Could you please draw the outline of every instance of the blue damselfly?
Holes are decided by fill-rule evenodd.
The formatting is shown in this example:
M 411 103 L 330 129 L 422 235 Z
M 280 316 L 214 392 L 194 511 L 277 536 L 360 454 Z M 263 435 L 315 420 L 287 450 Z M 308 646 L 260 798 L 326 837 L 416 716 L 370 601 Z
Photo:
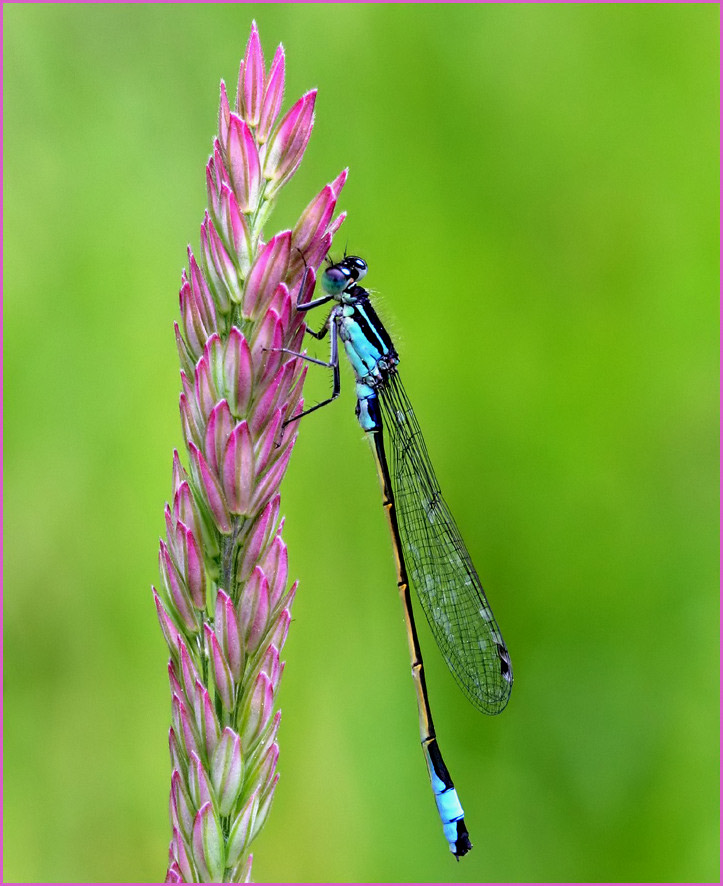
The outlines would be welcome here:
M 414 588 L 443 657 L 467 697 L 480 711 L 496 715 L 507 705 L 513 680 L 509 655 L 474 566 L 454 520 L 442 496 L 421 432 L 397 371 L 398 356 L 389 335 L 371 305 L 369 293 L 357 283 L 367 272 L 366 262 L 357 256 L 345 256 L 343 260 L 326 268 L 321 279 L 324 296 L 308 301 L 301 301 L 309 288 L 307 270 L 297 298 L 297 308 L 304 312 L 332 301 L 336 301 L 320 331 L 306 330 L 318 340 L 331 333 L 330 358 L 328 362 L 299 354 L 295 355 L 333 370 L 332 396 L 296 416 L 292 422 L 332 402 L 340 392 L 338 342 L 340 338 L 356 376 L 357 418 L 372 443 L 393 543 L 417 697 L 422 746 L 443 828 L 452 853 L 459 859 L 472 848 L 459 798 L 438 746 L 427 693 L 423 663 L 412 607 L 410 585 Z M 385 448 L 385 435 L 389 444 L 390 459 Z

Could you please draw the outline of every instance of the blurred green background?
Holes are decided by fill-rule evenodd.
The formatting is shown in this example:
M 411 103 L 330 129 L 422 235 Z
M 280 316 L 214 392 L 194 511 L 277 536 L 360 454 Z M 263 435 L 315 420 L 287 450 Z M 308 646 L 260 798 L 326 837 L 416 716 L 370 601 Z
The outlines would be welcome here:
M 414 697 L 390 550 L 373 464 L 354 418 L 351 373 L 345 370 L 342 401 L 306 421 L 282 491 L 292 572 L 300 581 L 282 689 L 281 780 L 270 821 L 255 846 L 257 881 L 704 881 L 718 878 L 718 579 L 717 575 L 718 9 L 717 5 L 58 5 L 4 5 L 5 789 L 5 880 L 17 881 L 148 881 L 163 878 L 169 836 L 166 653 L 151 598 L 164 502 L 170 493 L 172 448 L 180 445 L 177 362 L 172 332 L 187 241 L 197 248 L 205 197 L 204 167 L 216 126 L 218 81 L 234 82 L 254 16 L 268 60 L 281 40 L 287 49 L 287 102 L 318 85 L 317 122 L 305 162 L 284 195 L 268 232 L 290 225 L 313 194 L 348 164 L 351 174 L 339 205 L 350 213 L 336 245 L 366 256 L 379 311 L 388 321 L 440 480 L 473 555 L 512 654 L 517 682 L 508 709 L 498 719 L 483 718 L 468 705 L 423 635 L 438 733 L 466 811 L 475 852 L 455 865 L 441 836 L 418 743 Z M 321 370 L 308 385 L 307 402 L 324 396 L 330 381 Z

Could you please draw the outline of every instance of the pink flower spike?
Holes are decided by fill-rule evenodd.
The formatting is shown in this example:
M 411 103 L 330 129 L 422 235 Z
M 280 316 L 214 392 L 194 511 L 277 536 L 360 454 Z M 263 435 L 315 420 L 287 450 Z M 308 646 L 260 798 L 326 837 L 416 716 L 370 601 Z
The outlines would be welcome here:
M 197 701 L 197 692 L 196 685 L 199 681 L 199 676 L 188 649 L 185 643 L 181 643 L 180 656 L 180 663 L 181 679 L 183 684 L 184 694 L 189 704 L 195 708 Z
M 173 659 L 170 659 L 168 665 L 168 673 L 171 690 L 171 694 L 177 696 L 182 699 L 186 696 L 181 685 L 177 677 Z
M 298 397 L 293 397 L 289 400 L 284 413 L 284 420 L 288 421 L 299 416 L 303 411 L 304 399 L 300 396 L 301 392 L 299 388 Z
M 178 815 L 175 807 L 175 803 L 173 793 L 173 786 L 172 784 L 169 800 L 169 815 L 174 835 L 179 829 Z M 169 848 L 169 859 L 172 860 L 175 855 L 173 839 Z
M 216 474 L 220 474 L 220 468 L 228 439 L 231 433 L 233 426 L 230 410 L 227 402 L 224 398 L 218 402 L 211 411 L 208 420 L 204 450 L 206 458 L 211 468 Z
M 229 666 L 224 657 L 218 641 L 209 625 L 205 623 L 204 628 L 211 667 L 212 677 L 223 706 L 228 712 L 233 710 L 235 691 L 235 684 Z
M 283 48 L 281 44 L 277 49 L 269 71 L 257 132 L 257 138 L 260 144 L 264 144 L 279 113 L 283 97 L 285 74 L 285 61 Z
M 262 405 L 268 416 L 277 408 L 285 409 L 287 401 L 303 378 L 306 368 L 300 359 L 291 357 L 283 363 L 270 384 L 273 396 L 268 402 L 260 399 L 256 411 L 263 415 Z
M 161 629 L 169 649 L 173 655 L 178 655 L 178 649 L 179 633 L 172 618 L 166 610 L 156 590 L 152 585 L 152 590 Z
M 269 813 L 275 790 L 280 776 L 276 774 L 272 782 L 267 790 L 260 800 L 259 807 L 254 828 L 253 836 L 255 837 L 263 826 Z
M 284 429 L 284 422 L 303 410 L 302 389 L 307 370 L 303 357 L 306 314 L 296 310 L 297 299 L 313 300 L 317 273 L 341 220 L 336 202 L 347 178 L 346 169 L 317 193 L 292 230 L 277 231 L 268 224 L 279 191 L 300 166 L 313 126 L 316 90 L 305 93 L 285 114 L 282 108 L 285 74 L 284 49 L 279 45 L 267 72 L 255 22 L 241 63 L 235 105 L 230 105 L 226 84 L 220 81 L 217 134 L 204 170 L 208 201 L 195 258 L 190 248 L 179 291 L 180 315 L 174 329 L 181 369 L 180 413 L 186 451 L 183 461 L 174 453 L 173 494 L 164 510 L 165 534 L 158 549 L 162 582 L 153 591 L 157 614 L 170 654 L 168 674 L 172 698 L 169 744 L 172 766 L 168 882 L 249 882 L 251 878 L 250 844 L 267 816 L 277 779 L 279 713 L 274 707 L 284 667 L 280 656 L 289 628 L 296 583 L 289 589 L 288 555 L 282 537 L 279 490 L 299 427 Z
M 289 442 L 285 451 L 278 459 L 259 480 L 253 497 L 251 506 L 255 510 L 262 508 L 277 489 L 286 471 L 291 454 L 297 438 L 297 434 L 294 434 Z
M 265 156 L 263 174 L 266 179 L 274 183 L 267 190 L 267 196 L 273 196 L 292 176 L 300 164 L 313 127 L 314 109 L 316 90 L 312 90 L 304 95 L 287 113 L 270 139 Z
M 250 835 L 255 821 L 259 803 L 258 791 L 254 791 L 244 805 L 232 824 L 229 835 L 227 864 L 232 867 L 241 857 L 247 845 L 250 841 Z
M 182 393 L 179 398 L 179 407 L 184 437 L 187 442 L 191 441 L 199 445 L 202 443 L 197 419 L 192 410 L 187 394 Z
M 192 832 L 194 813 L 190 798 L 180 774 L 177 770 L 173 772 L 171 780 L 171 800 L 177 823 L 177 826 L 186 837 L 190 836 Z
M 205 569 L 201 552 L 197 541 L 190 529 L 186 528 L 183 524 L 179 524 L 183 545 L 183 557 L 184 577 L 194 606 L 200 610 L 204 610 L 206 602 L 205 598 L 206 590 Z
M 223 590 L 219 590 L 217 596 L 214 617 L 214 623 L 215 633 L 225 658 L 228 663 L 233 680 L 238 683 L 241 678 L 245 656 L 243 641 L 241 635 L 235 608 L 232 600 Z
M 230 117 L 226 155 L 232 187 L 242 213 L 251 213 L 255 211 L 259 202 L 261 179 L 261 170 L 258 152 L 252 133 L 247 124 L 236 115 L 232 113 Z
M 243 115 L 249 126 L 256 126 L 259 121 L 264 88 L 265 65 L 257 29 L 255 22 L 253 22 L 250 37 L 247 45 L 243 71 Z
M 208 802 L 201 807 L 197 814 L 194 822 L 192 843 L 194 859 L 201 877 L 201 882 L 208 883 L 215 883 L 222 882 L 225 863 L 224 843 L 222 830 L 214 815 L 212 804 Z
M 231 307 L 229 295 L 223 275 L 224 256 L 218 256 L 211 236 L 212 224 L 207 211 L 201 227 L 201 247 L 208 284 L 212 292 L 219 311 L 224 315 L 229 313 Z
M 204 347 L 204 356 L 207 360 L 216 391 L 217 390 L 222 390 L 224 385 L 223 360 L 223 345 L 220 336 L 215 332 L 208 340 Z
M 261 669 L 269 678 L 271 682 L 273 692 L 276 693 L 281 676 L 283 667 L 280 661 L 279 651 L 272 643 L 268 648 L 262 660 Z
M 284 382 L 288 380 L 286 376 L 285 367 L 280 367 L 271 381 L 265 386 L 253 406 L 253 410 L 249 418 L 249 425 L 253 434 L 258 435 L 272 415 L 280 394 Z
M 185 841 L 177 828 L 174 828 L 174 835 L 173 837 L 175 854 L 178 861 L 173 864 L 177 864 L 183 876 L 182 882 L 188 883 L 196 881 L 196 872 L 191 858 L 186 849 Z
M 200 808 L 204 803 L 212 801 L 212 790 L 209 778 L 205 771 L 200 758 L 196 753 L 191 753 L 189 763 L 189 779 L 190 795 L 195 807 Z
M 197 484 L 203 491 L 205 499 L 212 517 L 217 527 L 222 534 L 227 535 L 231 534 L 232 529 L 228 507 L 219 482 L 200 451 L 193 443 L 189 442 L 189 449 L 192 459 L 192 465 L 196 467 Z
M 195 726 L 189 714 L 188 709 L 179 697 L 174 695 L 172 698 L 172 718 L 175 734 L 181 738 L 186 755 L 198 750 L 198 744 Z
M 196 428 L 202 427 L 205 423 L 206 413 L 201 411 L 205 405 L 204 400 L 209 404 L 209 411 L 215 401 L 215 394 L 208 370 L 207 360 L 201 355 L 192 374 L 189 378 L 185 373 L 181 372 L 182 393 L 179 398 L 186 401 L 190 419 Z M 208 391 L 202 390 L 201 385 L 208 387 Z
M 248 748 L 252 747 L 256 740 L 267 724 L 273 712 L 273 693 L 270 680 L 264 673 L 260 673 L 257 677 L 246 707 L 241 716 L 241 736 L 242 746 Z
M 234 109 L 237 115 L 241 116 L 243 112 L 243 84 L 244 62 L 242 59 L 239 66 L 239 71 L 237 81 L 237 88 L 234 106 Z
M 256 650 L 261 640 L 268 630 L 270 608 L 269 604 L 269 584 L 266 576 L 261 569 L 257 566 L 248 582 L 240 600 L 238 610 L 239 628 L 245 639 L 247 651 L 252 655 Z
M 290 610 L 293 604 L 298 588 L 298 579 L 292 585 L 284 601 L 284 605 L 287 610 Z
M 248 755 L 248 767 L 245 776 L 246 783 L 258 784 L 258 788 L 262 793 L 268 789 L 268 784 L 265 785 L 257 779 L 259 769 L 265 756 L 271 747 L 277 740 L 281 715 L 281 711 L 277 711 L 273 719 L 269 722 L 259 738 L 251 754 Z
M 247 277 L 251 264 L 252 245 L 250 233 L 246 219 L 241 211 L 235 196 L 229 185 L 223 184 L 221 195 L 221 204 L 224 216 L 226 237 L 232 249 L 243 278 Z
M 292 334 L 290 334 L 290 342 L 289 349 L 297 353 L 298 353 L 302 346 L 305 332 L 305 327 L 303 322 L 303 318 L 299 317 L 294 325 L 294 330 Z M 302 372 L 296 384 L 302 381 L 301 377 L 303 374 Z M 308 367 L 305 365 L 304 370 Z
M 203 322 L 193 297 L 190 284 L 185 280 L 179 293 L 179 300 L 186 342 L 191 352 L 196 356 L 200 355 L 209 333 L 204 326 Z
M 274 305 L 271 309 L 278 315 L 281 326 L 282 337 L 285 341 L 288 337 L 288 333 L 292 325 L 292 305 L 291 298 L 285 286 L 282 283 L 277 289 L 273 301 Z
M 207 194 L 211 216 L 215 219 L 220 218 L 223 210 L 220 201 L 220 184 L 218 184 L 214 161 L 212 157 L 207 164 L 206 169 L 206 182 Z
M 271 239 L 261 250 L 249 273 L 245 286 L 242 311 L 245 319 L 258 319 L 266 309 L 277 287 L 287 273 L 291 243 L 291 231 L 285 231 Z
M 328 232 L 322 237 L 314 241 L 307 250 L 306 259 L 308 264 L 315 267 L 321 264 L 328 252 L 332 241 L 332 235 Z
M 266 575 L 274 577 L 270 589 L 270 604 L 272 608 L 276 607 L 282 598 L 285 591 L 288 579 L 288 554 L 286 546 L 278 534 L 274 539 L 261 563 L 261 567 Z
M 330 185 L 337 200 L 341 191 L 345 184 L 348 177 L 348 167 L 343 170 L 340 173 L 336 178 Z
M 251 876 L 251 872 L 254 854 L 250 853 L 246 859 L 241 861 L 233 868 L 231 876 L 233 882 L 243 884 L 252 882 Z
M 198 537 L 200 532 L 200 519 L 188 483 L 185 479 L 178 488 L 174 496 L 173 513 L 175 520 L 181 522 Z
M 230 113 L 230 109 L 225 82 L 221 79 L 220 88 L 219 126 L 219 140 L 221 145 L 225 146 L 227 142 Z
M 230 177 L 224 161 L 224 147 L 218 139 L 214 139 L 214 149 L 212 158 L 214 175 L 214 183 L 215 189 L 219 195 L 224 184 L 230 185 Z
M 273 782 L 279 756 L 279 748 L 278 743 L 274 742 L 263 757 L 258 777 L 260 782 L 269 789 L 273 789 Z
M 184 582 L 176 567 L 173 563 L 165 543 L 161 539 L 160 544 L 159 561 L 162 578 L 172 604 L 188 631 L 195 633 L 199 628 L 194 614 L 191 600 Z
M 180 461 L 180 457 L 178 451 L 174 449 L 173 457 L 172 480 L 172 487 L 175 493 L 183 482 L 187 480 L 188 476 Z
M 289 577 L 289 553 L 280 534 L 276 534 L 261 562 L 261 567 L 267 575 L 275 576 L 271 605 L 276 606 L 286 588 L 286 583 Z
M 192 252 L 189 247 L 188 251 L 189 271 L 189 280 L 199 313 L 205 327 L 212 332 L 216 331 L 218 323 L 214 301 L 198 264 Z
M 292 299 L 286 284 L 282 282 L 277 286 L 269 303 L 269 309 L 278 315 L 282 323 L 282 327 L 285 331 L 288 326 L 291 310 Z
M 291 620 L 291 614 L 286 607 L 276 619 L 272 631 L 267 638 L 268 642 L 276 646 L 281 651 L 288 635 L 288 631 Z
M 278 492 L 270 501 L 257 519 L 251 532 L 248 537 L 244 554 L 239 567 L 238 575 L 239 581 L 246 582 L 255 565 L 261 558 L 262 553 L 266 547 L 276 524 L 280 507 L 280 496 Z
M 208 241 L 213 267 L 217 276 L 217 287 L 224 287 L 232 302 L 239 303 L 242 292 L 241 284 L 236 267 L 212 221 L 208 218 L 207 224 L 208 234 Z
M 223 731 L 211 761 L 211 779 L 218 801 L 220 814 L 224 816 L 229 815 L 235 804 L 241 790 L 243 782 L 243 764 L 240 737 L 227 726 Z
M 292 237 L 294 247 L 303 254 L 314 239 L 323 236 L 333 213 L 336 203 L 336 197 L 331 185 L 326 185 L 305 209 L 293 230 Z
M 244 515 L 250 514 L 249 503 L 256 480 L 253 451 L 253 446 L 247 422 L 243 421 L 236 425 L 229 438 L 223 460 L 223 485 L 229 504 L 230 509 L 233 514 Z
M 224 374 L 231 412 L 236 418 L 240 418 L 246 414 L 251 397 L 252 389 L 252 365 L 250 349 L 247 341 L 239 329 L 235 325 L 230 332 L 225 346 L 224 357 Z
M 268 379 L 272 378 L 277 371 L 284 355 L 280 350 L 283 344 L 283 329 L 280 319 L 274 311 L 268 310 L 258 327 L 256 335 L 251 344 L 251 356 L 255 377 L 255 384 L 259 387 L 263 387 Z
M 254 757 L 257 761 L 261 759 L 271 745 L 277 740 L 281 716 L 281 711 L 277 711 L 273 719 L 265 730 L 258 747 L 254 751 Z
M 241 594 L 237 609 L 240 632 L 246 644 L 248 652 L 252 655 L 253 651 L 249 645 L 249 635 L 253 627 L 259 606 L 268 614 L 268 580 L 261 567 L 256 565 Z M 266 598 L 266 602 L 259 604 L 262 596 Z
M 208 690 L 197 680 L 196 687 L 197 697 L 199 701 L 196 708 L 196 717 L 198 729 L 205 751 L 206 758 L 211 759 L 220 735 L 220 728 Z
M 281 429 L 282 417 L 281 409 L 277 409 L 272 416 L 271 420 L 258 438 L 254 450 L 254 458 L 257 474 L 261 474 L 265 471 L 271 458 L 275 455 L 279 447 L 277 437 Z
M 176 735 L 172 727 L 169 730 L 169 749 L 171 760 L 172 770 L 176 770 L 180 773 L 185 773 L 187 766 L 185 758 L 182 758 L 182 752 Z
M 188 375 L 192 376 L 193 372 L 194 363 L 197 358 L 196 355 L 191 352 L 182 335 L 178 323 L 174 321 L 174 334 L 182 372 L 184 372 Z

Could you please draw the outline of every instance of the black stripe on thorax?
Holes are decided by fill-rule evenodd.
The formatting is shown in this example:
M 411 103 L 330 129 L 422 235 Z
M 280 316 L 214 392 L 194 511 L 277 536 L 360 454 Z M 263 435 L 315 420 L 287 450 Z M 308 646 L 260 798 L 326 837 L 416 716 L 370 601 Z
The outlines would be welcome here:
M 356 310 L 354 317 L 365 337 L 369 341 L 377 340 L 383 345 L 382 353 L 395 352 L 393 343 L 385 327 L 373 308 L 368 292 L 361 287 L 357 286 L 351 291 L 356 300 L 352 303 Z

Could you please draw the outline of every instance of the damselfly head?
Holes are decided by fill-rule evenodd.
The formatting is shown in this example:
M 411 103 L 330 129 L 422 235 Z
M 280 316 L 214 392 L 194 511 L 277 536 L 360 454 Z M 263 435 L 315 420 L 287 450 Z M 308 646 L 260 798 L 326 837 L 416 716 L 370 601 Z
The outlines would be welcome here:
M 367 273 L 367 265 L 363 258 L 356 256 L 345 256 L 341 261 L 331 265 L 323 271 L 321 283 L 323 289 L 328 295 L 339 296 L 360 280 Z

